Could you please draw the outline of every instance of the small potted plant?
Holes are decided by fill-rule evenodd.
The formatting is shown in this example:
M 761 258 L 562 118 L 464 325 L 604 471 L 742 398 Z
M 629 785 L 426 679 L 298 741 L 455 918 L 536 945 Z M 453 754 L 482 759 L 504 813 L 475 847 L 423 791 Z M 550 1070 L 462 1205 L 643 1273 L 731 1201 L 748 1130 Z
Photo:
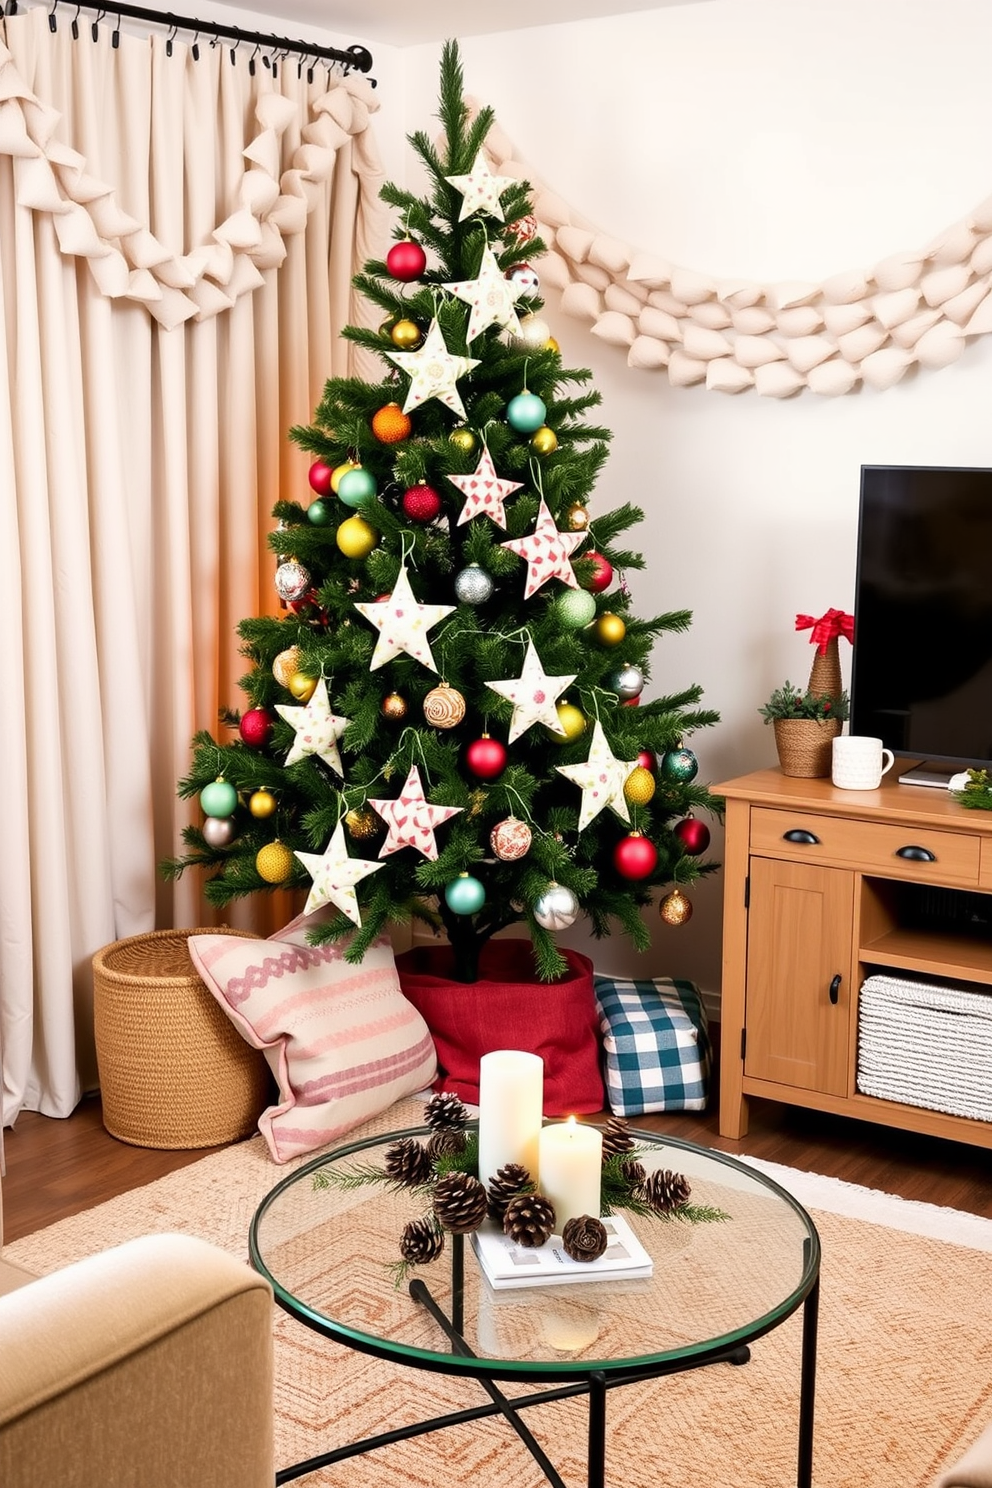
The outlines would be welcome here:
M 833 694 L 804 689 L 787 681 L 772 693 L 767 703 L 758 710 L 765 722 L 773 724 L 779 761 L 783 773 L 790 776 L 813 778 L 830 775 L 832 739 L 839 734 L 849 712 L 849 700 L 846 691 Z

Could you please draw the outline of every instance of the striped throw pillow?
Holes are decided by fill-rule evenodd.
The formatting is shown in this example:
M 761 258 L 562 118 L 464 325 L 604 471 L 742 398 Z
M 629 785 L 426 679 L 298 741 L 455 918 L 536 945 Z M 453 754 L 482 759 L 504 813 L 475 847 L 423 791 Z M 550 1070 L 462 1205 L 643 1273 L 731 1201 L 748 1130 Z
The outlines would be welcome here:
M 392 948 L 385 938 L 370 948 L 360 964 L 351 965 L 343 958 L 347 942 L 317 947 L 307 943 L 306 932 L 314 919 L 301 916 L 269 940 L 205 934 L 189 938 L 190 955 L 208 988 L 246 1041 L 264 1052 L 278 1084 L 279 1101 L 261 1114 L 258 1125 L 276 1162 L 281 1163 L 325 1145 L 402 1098 L 428 1087 L 436 1075 L 436 1051 L 425 1021 L 400 990 Z

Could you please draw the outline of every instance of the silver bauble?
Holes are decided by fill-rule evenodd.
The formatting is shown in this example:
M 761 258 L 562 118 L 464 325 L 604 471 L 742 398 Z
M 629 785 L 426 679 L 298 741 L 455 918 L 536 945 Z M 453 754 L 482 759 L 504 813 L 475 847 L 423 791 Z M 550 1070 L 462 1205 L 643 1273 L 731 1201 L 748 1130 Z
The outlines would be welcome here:
M 535 314 L 530 314 L 519 318 L 519 331 L 511 334 L 510 341 L 514 348 L 523 352 L 540 350 L 545 346 L 551 335 L 550 325 L 543 318 Z
M 576 895 L 568 888 L 553 881 L 534 903 L 534 917 L 538 924 L 548 930 L 559 930 L 569 928 L 575 921 L 579 912 L 579 905 Z
M 622 699 L 632 699 L 639 696 L 644 686 L 644 675 L 638 667 L 631 665 L 624 665 L 611 675 L 609 682 L 610 687 Z
M 287 559 L 279 564 L 275 574 L 275 586 L 280 598 L 287 603 L 292 603 L 300 599 L 310 587 L 311 577 L 307 569 L 294 559 Z
M 472 564 L 458 572 L 454 582 L 455 594 L 460 602 L 475 605 L 483 603 L 492 595 L 494 584 L 490 574 L 477 564 Z
M 236 839 L 236 827 L 233 817 L 207 817 L 204 821 L 202 828 L 202 835 L 207 844 L 213 848 L 222 848 L 228 846 Z

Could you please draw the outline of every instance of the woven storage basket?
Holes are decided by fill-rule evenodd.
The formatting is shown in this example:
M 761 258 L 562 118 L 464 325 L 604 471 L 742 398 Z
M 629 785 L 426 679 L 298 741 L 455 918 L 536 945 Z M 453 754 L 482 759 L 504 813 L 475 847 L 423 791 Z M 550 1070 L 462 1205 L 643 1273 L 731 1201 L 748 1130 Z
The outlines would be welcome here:
M 194 968 L 186 941 L 194 934 L 247 934 L 222 927 L 201 931 L 162 930 L 127 938 L 106 946 L 93 957 L 95 1039 L 105 1127 L 113 1136 L 132 1145 L 165 1149 L 191 1149 L 227 1143 L 249 1135 L 268 1100 L 270 1077 L 264 1054 L 248 1045 L 226 1017 Z
M 835 719 L 774 719 L 773 724 L 776 746 L 782 773 L 788 776 L 811 778 L 828 777 L 831 773 L 832 739 L 841 733 L 842 723 Z

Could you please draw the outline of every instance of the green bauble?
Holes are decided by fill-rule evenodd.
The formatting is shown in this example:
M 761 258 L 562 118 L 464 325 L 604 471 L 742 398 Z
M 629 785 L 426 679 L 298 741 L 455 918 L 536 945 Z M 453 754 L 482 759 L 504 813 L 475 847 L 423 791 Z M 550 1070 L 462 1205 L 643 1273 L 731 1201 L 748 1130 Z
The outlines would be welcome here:
M 676 749 L 666 752 L 661 759 L 660 768 L 662 775 L 669 780 L 685 783 L 691 781 L 695 776 L 698 770 L 698 762 L 691 750 L 680 746 Z
M 335 515 L 329 503 L 319 498 L 310 503 L 307 509 L 307 516 L 310 523 L 316 526 L 322 526 L 327 525 L 335 519 Z
M 481 882 L 467 873 L 463 873 L 445 887 L 445 899 L 450 909 L 455 913 L 461 915 L 472 915 L 482 908 L 485 901 L 485 891 Z
M 376 480 L 364 467 L 356 466 L 343 475 L 338 483 L 337 493 L 342 502 L 346 505 L 353 508 L 360 506 L 362 502 L 376 494 Z
M 207 816 L 220 818 L 228 817 L 235 811 L 238 802 L 237 791 L 222 777 L 218 777 L 215 781 L 207 785 L 201 792 L 199 797 L 201 808 Z
M 594 619 L 596 612 L 596 604 L 595 597 L 585 589 L 569 589 L 555 601 L 555 610 L 565 628 L 576 630 L 583 628 Z

